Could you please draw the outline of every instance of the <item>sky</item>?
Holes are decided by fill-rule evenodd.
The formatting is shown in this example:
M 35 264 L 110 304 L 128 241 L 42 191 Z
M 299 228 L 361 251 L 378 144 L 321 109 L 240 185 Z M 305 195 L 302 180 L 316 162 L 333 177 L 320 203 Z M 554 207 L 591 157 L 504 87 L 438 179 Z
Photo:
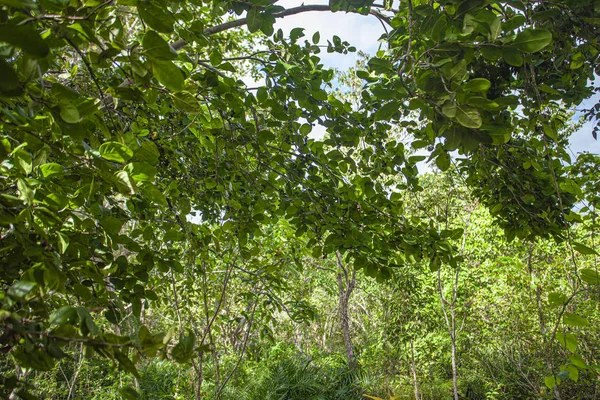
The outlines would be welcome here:
M 311 39 L 314 32 L 319 31 L 322 44 L 336 35 L 367 54 L 374 55 L 382 45 L 378 40 L 385 31 L 379 20 L 372 16 L 364 16 L 350 13 L 308 12 L 282 18 L 277 20 L 275 29 L 281 29 L 286 36 L 293 28 L 302 27 L 307 39 Z M 572 136 L 570 142 L 573 155 L 585 151 L 600 154 L 600 141 L 595 140 L 592 136 L 593 122 L 588 122 Z M 345 70 L 355 65 L 358 58 L 357 52 L 344 55 L 323 51 L 320 55 L 323 64 L 327 67 Z M 306 4 L 328 4 L 328 0 L 280 0 L 278 4 L 286 8 L 290 8 Z M 589 108 L 600 101 L 600 94 L 579 105 L 578 110 Z M 311 133 L 311 137 L 318 138 L 322 137 L 325 132 L 323 127 L 315 127 Z M 580 112 L 575 115 L 576 119 L 582 116 Z

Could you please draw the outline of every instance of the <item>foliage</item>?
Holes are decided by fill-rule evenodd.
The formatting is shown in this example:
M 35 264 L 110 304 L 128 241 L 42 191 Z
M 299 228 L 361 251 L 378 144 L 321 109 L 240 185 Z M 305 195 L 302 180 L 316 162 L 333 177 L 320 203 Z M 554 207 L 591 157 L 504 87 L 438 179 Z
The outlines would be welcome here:
M 501 255 L 528 267 L 532 302 L 515 302 L 528 317 L 522 332 L 539 346 L 525 352 L 537 361 L 529 366 L 544 376 L 545 386 L 559 396 L 557 385 L 565 381 L 577 388 L 596 376 L 594 310 L 598 282 L 595 243 L 597 156 L 584 156 L 570 168 L 567 152 L 569 110 L 594 94 L 590 82 L 599 73 L 597 19 L 600 4 L 594 0 L 569 0 L 558 3 L 485 0 L 418 0 L 384 1 L 332 0 L 327 4 L 285 8 L 279 1 L 54 0 L 0 0 L 0 284 L 0 347 L 16 365 L 4 375 L 2 395 L 26 397 L 38 390 L 28 379 L 50 379 L 75 353 L 81 369 L 97 356 L 126 373 L 137 391 L 119 383 L 121 397 L 156 394 L 172 383 L 176 364 L 188 368 L 195 382 L 185 388 L 199 399 L 207 388 L 217 398 L 225 395 L 246 359 L 262 359 L 261 346 L 277 341 L 281 320 L 288 321 L 287 339 L 319 318 L 320 303 L 311 305 L 303 279 L 326 280 L 314 271 L 331 271 L 329 258 L 339 253 L 345 263 L 408 297 L 399 307 L 407 312 L 383 328 L 380 344 L 358 339 L 377 358 L 384 346 L 404 354 L 398 346 L 417 343 L 418 353 L 431 355 L 448 345 L 435 301 L 437 281 L 447 326 L 446 304 L 466 321 L 474 316 L 471 299 L 481 294 Z M 387 32 L 380 39 L 387 47 L 365 61 L 365 68 L 355 72 L 363 87 L 351 100 L 334 91 L 334 72 L 320 64 L 319 52 L 346 53 L 357 50 L 337 35 L 323 43 L 318 33 L 307 41 L 302 28 L 293 29 L 287 38 L 273 27 L 278 18 L 310 11 L 357 13 L 380 19 Z M 354 378 L 344 372 L 306 374 L 294 360 L 269 371 L 264 388 L 320 396 L 353 387 Z M 479 201 L 515 245 L 474 246 L 468 228 Z M 449 181 L 418 179 L 416 163 L 429 157 Z M 451 303 L 445 301 L 442 280 L 458 274 L 466 270 L 466 287 L 454 283 Z M 240 78 L 249 73 L 264 78 L 264 84 L 249 89 Z M 316 124 L 326 128 L 327 135 L 319 141 L 308 137 Z M 160 365 L 151 360 L 166 360 L 162 381 L 150 377 Z M 452 349 L 468 344 L 452 329 Z M 431 383 L 440 378 L 441 364 L 432 363 Z M 573 210 L 581 200 L 587 201 L 583 218 Z M 476 273 L 488 261 L 487 278 Z M 513 271 L 523 290 L 523 271 Z M 455 171 L 464 178 L 466 185 L 456 184 Z M 398 141 L 399 129 L 411 143 Z M 531 391 L 544 387 L 536 379 Z M 496 348 L 481 353 L 496 357 Z M 428 156 L 412 154 L 426 148 Z M 478 341 L 490 333 L 482 328 Z M 552 266 L 544 277 L 543 263 Z

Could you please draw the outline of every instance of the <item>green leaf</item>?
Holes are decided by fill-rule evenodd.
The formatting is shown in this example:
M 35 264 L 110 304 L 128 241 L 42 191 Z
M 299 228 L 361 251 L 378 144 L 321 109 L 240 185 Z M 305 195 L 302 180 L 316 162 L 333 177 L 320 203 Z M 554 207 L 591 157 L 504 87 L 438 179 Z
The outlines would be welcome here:
M 78 315 L 77 311 L 74 307 L 68 306 L 63 306 L 51 314 L 50 319 L 50 324 L 59 326 L 67 324 L 74 324 L 78 322 Z
M 27 183 L 24 179 L 18 179 L 17 182 L 17 188 L 19 192 L 19 199 L 20 199 L 29 205 L 32 205 L 34 200 L 34 191 Z
M 120 231 L 125 221 L 124 221 L 112 216 L 108 216 L 101 219 L 100 218 L 100 223 L 101 225 L 108 234 L 115 235 L 119 234 Z
M 544 378 L 544 382 L 547 388 L 552 389 L 557 385 L 556 380 L 554 376 L 547 376 Z
M 582 280 L 590 284 L 599 285 L 600 285 L 600 276 L 597 271 L 587 268 L 583 268 L 585 269 L 580 270 L 580 275 Z
M 62 255 L 63 254 L 65 253 L 69 245 L 69 237 L 63 233 L 61 232 L 57 232 L 58 238 L 58 243 L 59 251 Z
M 146 183 L 139 187 L 143 195 L 143 196 L 155 203 L 166 207 L 168 204 L 165 195 L 153 185 L 149 183 Z
M 12 285 L 7 291 L 8 296 L 12 297 L 12 298 L 20 300 L 25 299 L 28 295 L 32 293 L 33 289 L 38 285 L 34 282 L 22 281 L 18 281 Z
M 575 352 L 577 348 L 578 342 L 577 344 L 577 339 L 574 334 L 569 333 L 565 334 L 559 331 L 556 335 L 556 339 L 563 347 L 567 349 L 571 352 Z
M 4 24 L 0 24 L 0 41 L 8 43 L 17 47 L 29 54 L 35 57 L 46 57 L 49 53 L 49 48 L 47 44 L 33 28 L 33 24 L 22 25 Z
M 140 376 L 135 365 L 127 356 L 127 355 L 118 350 L 115 349 L 114 352 L 115 359 L 116 359 L 123 370 L 133 375 L 140 380 Z
M 580 243 L 574 242 L 573 241 L 572 247 L 577 251 L 582 254 L 587 255 L 598 255 L 598 254 L 595 250 Z
M 312 130 L 312 126 L 309 124 L 303 124 L 300 128 L 300 133 L 305 136 L 309 134 Z
M 447 100 L 442 107 L 442 112 L 446 117 L 451 118 L 455 118 L 456 116 L 456 112 L 457 108 L 456 105 L 453 101 Z
M 144 140 L 141 144 L 139 148 L 134 152 L 133 160 L 146 162 L 152 165 L 156 165 L 158 163 L 160 156 L 160 152 L 157 147 L 153 142 L 149 140 Z
M 163 4 L 162 6 L 153 1 L 139 0 L 137 4 L 138 12 L 143 21 L 156 31 L 163 33 L 173 33 L 173 20 L 170 13 Z
M 184 90 L 184 76 L 182 70 L 173 63 L 174 62 L 163 60 L 152 60 L 152 70 L 156 79 L 168 89 L 174 92 L 178 92 Z
M 467 64 L 466 60 L 462 59 L 455 63 L 448 63 L 444 65 L 441 69 L 442 73 L 447 79 L 451 81 L 462 82 L 467 75 Z
M 155 60 L 173 60 L 177 58 L 177 53 L 159 34 L 154 31 L 147 31 L 143 38 L 142 44 L 144 48 L 146 54 L 150 59 Z
M 473 92 L 484 92 L 488 90 L 491 86 L 491 82 L 487 79 L 483 78 L 476 78 L 470 80 L 465 84 L 461 87 L 464 91 Z
M 26 175 L 28 175 L 32 172 L 33 168 L 33 161 L 31 156 L 28 152 L 21 148 L 15 151 L 13 155 L 15 161 L 15 165 L 20 171 Z
M 4 60 L 0 58 L 0 95 L 12 97 L 13 96 L 18 96 L 23 93 L 23 89 L 20 82 L 17 74 L 11 65 Z
M 217 49 L 216 48 L 212 50 L 209 57 L 211 65 L 216 66 L 220 65 L 222 62 L 222 57 L 221 52 Z
M 502 49 L 502 56 L 506 62 L 508 64 L 512 66 L 519 67 L 523 65 L 524 59 L 522 53 L 518 49 L 514 47 L 509 46 Z
M 44 178 L 48 178 L 56 175 L 60 175 L 64 174 L 64 169 L 60 164 L 54 163 L 48 163 L 41 165 L 39 168 L 41 174 Z
M 552 34 L 550 31 L 542 29 L 533 29 L 529 28 L 517 34 L 516 38 L 512 44 L 519 50 L 528 53 L 532 53 L 540 51 L 552 43 Z
M 476 108 L 461 106 L 457 106 L 456 113 L 456 118 L 460 124 L 468 128 L 480 128 L 482 124 L 482 120 L 479 112 Z
M 142 398 L 136 390 L 131 387 L 125 387 L 127 388 L 123 388 L 119 389 L 119 392 L 124 400 L 137 400 Z
M 442 151 L 437 157 L 435 162 L 436 162 L 437 167 L 442 171 L 447 171 L 450 166 L 450 158 L 447 152 L 446 151 Z
M 106 142 L 100 146 L 99 151 L 102 157 L 110 161 L 122 163 L 127 161 L 133 156 L 133 152 L 130 148 L 123 144 L 118 142 Z
M 195 336 L 190 330 L 187 335 L 182 337 L 178 343 L 173 347 L 171 354 L 174 360 L 179 363 L 183 363 L 188 361 L 194 354 Z
M 147 163 L 141 162 L 133 162 L 126 165 L 124 170 L 128 171 L 130 176 L 134 179 L 135 182 L 149 182 L 153 181 L 157 171 L 155 167 Z
M 262 15 L 258 7 L 252 7 L 247 14 L 247 24 L 248 30 L 252 33 L 256 32 L 261 29 L 263 21 Z
M 63 120 L 68 123 L 76 123 L 80 121 L 80 115 L 78 110 L 76 106 L 70 103 L 62 103 L 59 105 L 60 109 L 60 115 Z
M 318 31 L 313 34 L 312 39 L 313 44 L 318 44 L 320 40 L 320 34 Z
M 578 315 L 571 313 L 565 312 L 563 316 L 563 322 L 567 325 L 571 326 L 584 327 L 589 325 L 589 322 L 584 318 Z

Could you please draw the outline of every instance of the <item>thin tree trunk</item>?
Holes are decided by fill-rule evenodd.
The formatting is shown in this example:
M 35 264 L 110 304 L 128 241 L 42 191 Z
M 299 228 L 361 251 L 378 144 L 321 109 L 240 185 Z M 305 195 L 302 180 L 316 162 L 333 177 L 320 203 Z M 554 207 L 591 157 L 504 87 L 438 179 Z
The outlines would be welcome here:
M 420 400 L 420 395 L 417 376 L 416 363 L 415 365 L 414 348 L 413 340 L 412 336 L 410 340 L 411 352 L 411 367 L 413 382 L 415 398 L 415 400 Z
M 350 331 L 349 314 L 348 305 L 350 297 L 355 285 L 355 270 L 352 271 L 351 278 L 348 269 L 343 265 L 342 258 L 340 251 L 336 251 L 338 270 L 337 279 L 339 291 L 339 304 L 340 320 L 347 360 L 350 366 L 354 364 L 354 354 Z
M 456 322 L 454 304 L 452 304 L 451 309 L 451 322 L 452 326 L 451 341 L 451 348 L 452 368 L 453 382 L 454 396 L 455 400 L 459 399 L 458 391 L 457 376 L 457 368 L 456 345 Z
M 452 368 L 453 394 L 454 400 L 459 400 L 457 378 L 457 367 L 456 344 L 456 331 L 455 308 L 456 299 L 457 295 L 458 283 L 459 269 L 457 268 L 454 285 L 453 286 L 453 295 L 452 302 L 447 301 L 444 296 L 441 278 L 441 268 L 438 272 L 438 286 L 441 304 L 448 331 L 451 341 L 451 356 Z M 450 319 L 449 317 L 446 308 L 450 307 Z
M 528 267 L 529 269 L 531 282 L 535 285 L 535 292 L 539 326 L 542 339 L 547 371 L 554 376 L 554 369 L 552 359 L 552 352 L 551 343 L 548 343 L 547 334 L 547 329 L 544 315 L 541 289 L 540 285 L 536 282 L 536 277 L 533 265 L 533 249 L 534 245 L 530 244 L 528 260 Z M 553 389 L 555 400 L 561 400 L 561 394 L 558 385 L 555 385 Z
M 201 400 L 202 396 L 202 389 L 201 389 L 203 381 L 203 362 L 204 354 L 201 350 L 199 353 L 198 351 L 198 360 L 195 366 L 195 370 L 197 378 L 196 381 L 196 390 L 195 399 L 197 400 Z

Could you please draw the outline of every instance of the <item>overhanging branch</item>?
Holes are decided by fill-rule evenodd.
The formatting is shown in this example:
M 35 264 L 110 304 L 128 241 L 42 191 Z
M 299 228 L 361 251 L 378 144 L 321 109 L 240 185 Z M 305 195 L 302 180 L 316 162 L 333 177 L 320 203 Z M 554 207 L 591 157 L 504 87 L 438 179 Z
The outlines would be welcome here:
M 331 9 L 329 5 L 304 5 L 284 10 L 272 15 L 276 19 L 307 12 L 319 11 L 322 12 L 331 12 Z M 203 33 L 208 36 L 231 29 L 247 25 L 248 21 L 246 17 L 240 19 L 231 21 L 208 28 Z M 375 10 L 370 10 L 369 14 L 373 15 L 390 25 L 390 21 L 388 17 Z M 173 49 L 178 50 L 184 47 L 188 44 L 185 40 L 179 39 L 171 45 Z

